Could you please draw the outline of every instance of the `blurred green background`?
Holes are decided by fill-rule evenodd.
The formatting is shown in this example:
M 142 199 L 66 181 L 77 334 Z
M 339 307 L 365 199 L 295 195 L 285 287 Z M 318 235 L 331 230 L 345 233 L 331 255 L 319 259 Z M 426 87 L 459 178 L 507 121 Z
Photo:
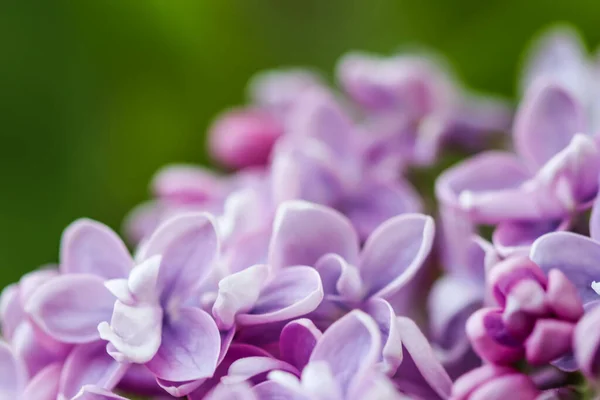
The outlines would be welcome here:
M 417 0 L 413 1 L 389 0 L 313 0 L 293 1 L 271 0 L 141 0 L 51 1 L 7 0 L 0 2 L 0 122 L 0 288 L 41 264 L 56 261 L 61 230 L 74 219 L 83 216 L 98 219 L 119 230 L 125 212 L 148 197 L 147 184 L 156 169 L 169 162 L 207 163 L 203 135 L 213 116 L 224 108 L 243 102 L 245 83 L 252 74 L 266 68 L 301 65 L 319 68 L 330 77 L 337 58 L 348 50 L 359 49 L 388 53 L 402 45 L 422 44 L 446 55 L 460 76 L 472 87 L 512 97 L 521 53 L 533 34 L 553 22 L 569 22 L 580 28 L 590 46 L 595 46 L 600 38 L 600 3 L 596 0 Z

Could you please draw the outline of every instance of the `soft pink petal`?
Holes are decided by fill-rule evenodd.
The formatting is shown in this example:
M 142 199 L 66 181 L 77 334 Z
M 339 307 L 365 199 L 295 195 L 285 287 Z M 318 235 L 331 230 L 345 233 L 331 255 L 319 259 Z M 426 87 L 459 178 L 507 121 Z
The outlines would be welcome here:
M 71 399 L 73 400 L 127 400 L 126 398 L 113 393 L 107 390 L 91 385 L 83 386 L 76 396 Z
M 59 379 L 62 368 L 62 363 L 56 363 L 49 365 L 38 373 L 34 378 L 29 381 L 23 393 L 22 398 L 24 399 L 47 400 L 55 400 L 59 392 Z
M 25 366 L 22 361 L 16 358 L 10 347 L 7 343 L 0 341 L 0 398 L 13 399 L 17 399 L 19 398 L 27 383 L 28 377 Z

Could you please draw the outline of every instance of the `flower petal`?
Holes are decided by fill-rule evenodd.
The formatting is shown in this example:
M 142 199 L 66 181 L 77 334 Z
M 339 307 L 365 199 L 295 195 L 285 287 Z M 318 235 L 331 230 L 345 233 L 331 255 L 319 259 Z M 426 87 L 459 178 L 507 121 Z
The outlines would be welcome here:
M 250 357 L 272 357 L 271 355 L 261 348 L 252 345 L 237 343 L 233 343 L 230 347 L 215 371 L 214 375 L 211 378 L 204 380 L 198 388 L 188 395 L 190 400 L 197 400 L 204 399 L 205 395 L 221 382 L 221 378 L 227 375 L 231 365 L 238 360 Z
M 99 339 L 97 328 L 99 323 L 110 318 L 115 300 L 111 293 L 105 288 L 103 278 L 94 275 L 84 274 L 69 274 L 52 278 L 34 292 L 28 300 L 25 306 L 26 311 L 38 327 L 53 338 L 66 343 L 87 343 Z
M 351 385 L 357 384 L 366 374 L 370 373 L 379 359 L 381 352 L 381 334 L 375 321 L 366 314 L 358 310 L 354 310 L 331 325 L 321 338 L 315 347 L 310 359 L 310 363 L 314 362 L 323 361 L 328 364 L 335 379 L 344 392 L 348 394 Z
M 216 300 L 212 309 L 212 313 L 220 329 L 227 330 L 233 327 L 237 315 L 243 313 L 247 313 L 254 307 L 269 276 L 270 271 L 268 265 L 255 265 L 228 276 L 219 281 L 219 288 Z
M 301 370 L 305 367 L 316 344 L 322 335 L 321 331 L 317 328 L 311 320 L 307 319 L 299 319 L 286 324 L 281 332 L 279 343 L 279 358 Z
M 191 213 L 176 216 L 163 223 L 148 240 L 140 255 L 140 259 L 146 260 L 155 255 L 162 255 L 162 261 L 158 281 L 162 285 L 161 298 L 163 302 L 174 294 L 183 299 L 202 283 L 203 279 L 208 275 L 218 252 L 219 245 L 214 220 L 209 214 L 201 213 Z
M 413 320 L 406 317 L 397 317 L 398 331 L 400 335 L 402 343 L 406 351 L 404 354 L 404 360 L 409 360 L 409 362 L 403 361 L 398 370 L 394 378 L 402 377 L 407 367 L 414 366 L 418 372 L 420 376 L 419 380 L 423 380 L 436 394 L 443 398 L 447 398 L 451 395 L 452 381 L 443 367 L 435 355 L 428 341 Z
M 163 309 L 157 306 L 131 306 L 118 301 L 114 304 L 114 309 L 110 323 L 104 321 L 97 326 L 97 330 L 101 338 L 109 342 L 115 348 L 109 352 L 117 360 L 123 362 L 145 363 L 151 360 L 156 354 L 161 344 L 161 339 L 163 320 Z
M 62 362 L 70 351 L 73 346 L 54 340 L 41 332 L 35 330 L 35 328 L 30 321 L 25 321 L 19 325 L 15 331 L 13 339 L 11 343 L 15 355 L 25 364 L 30 376 L 34 376 L 44 368 L 53 363 Z
M 159 378 L 176 382 L 181 382 L 211 377 L 216 369 L 220 348 L 220 336 L 216 324 L 209 314 L 197 308 L 185 307 L 179 309 L 166 323 L 163 328 L 161 345 L 153 359 L 145 365 Z
M 289 372 L 296 375 L 299 375 L 299 371 L 293 366 L 284 361 L 271 357 L 251 356 L 249 357 L 241 358 L 232 363 L 226 376 L 222 378 L 222 382 L 227 383 L 237 383 L 249 380 L 258 376 L 274 370 Z
M 248 384 L 244 383 L 240 383 L 236 384 L 220 384 L 215 387 L 203 400 L 254 400 L 265 399 L 265 397 L 257 397 L 252 388 Z M 190 397 L 190 400 L 195 399 Z
M 600 196 L 597 196 L 593 204 L 592 210 L 591 212 L 589 224 L 590 236 L 594 241 L 600 241 Z
M 568 232 L 557 232 L 544 235 L 533 243 L 530 253 L 530 258 L 547 273 L 552 269 L 557 269 L 563 272 L 566 276 L 576 287 L 584 304 L 599 299 L 598 295 L 592 288 L 592 283 L 600 278 L 598 270 L 598 263 L 600 259 L 600 243 L 581 235 Z
M 87 219 L 79 219 L 66 228 L 61 239 L 60 258 L 60 268 L 63 273 L 85 273 L 97 275 L 106 279 L 123 278 L 128 276 L 130 270 L 133 265 L 133 261 L 123 241 L 107 226 L 98 222 Z
M 405 214 L 393 218 L 382 224 L 369 238 L 365 244 L 361 255 L 360 268 L 361 277 L 368 291 L 368 295 L 382 297 L 394 294 L 411 280 L 422 266 L 432 247 L 434 236 L 434 222 L 431 217 L 419 214 Z
M 392 184 L 366 181 L 362 184 L 357 192 L 345 199 L 339 208 L 353 223 L 361 239 L 365 239 L 381 224 L 387 220 L 400 214 L 420 212 L 422 209 L 422 203 L 415 189 L 406 181 L 399 181 Z
M 93 385 L 107 389 L 112 390 L 125 374 L 129 366 L 127 364 L 119 363 L 112 358 L 106 351 L 106 345 L 102 340 L 88 344 L 76 346 L 65 361 L 60 377 L 59 390 L 60 395 L 70 398 L 76 395 L 84 385 Z
M 584 375 L 590 378 L 597 378 L 600 373 L 600 331 L 597 329 L 600 324 L 600 307 L 595 307 L 585 314 L 576 326 L 573 337 L 574 348 L 574 352 L 577 363 Z
M 276 400 L 280 399 L 293 400 L 309 400 L 309 397 L 302 394 L 300 390 L 294 390 L 275 381 L 269 380 L 259 384 L 254 387 L 254 392 L 259 399 L 264 400 Z
M 17 284 L 13 284 L 5 287 L 0 296 L 0 324 L 2 337 L 10 341 L 16 329 L 25 317 L 24 311 L 21 304 L 20 297 L 19 288 Z
M 584 132 L 585 128 L 583 109 L 576 99 L 563 87 L 550 81 L 539 81 L 528 89 L 515 118 L 514 139 L 517 152 L 534 168 L 539 168 L 568 145 L 572 137 L 577 133 Z
M 13 399 L 19 399 L 27 383 L 28 378 L 25 366 L 20 360 L 16 358 L 10 347 L 7 343 L 0 341 L 0 398 Z
M 73 400 L 128 400 L 123 397 L 101 388 L 91 385 L 83 386 L 76 396 L 71 399 Z
M 391 305 L 383 299 L 376 298 L 370 300 L 366 305 L 365 310 L 374 320 L 378 325 L 381 335 L 383 347 L 382 350 L 383 372 L 388 375 L 393 375 L 402 361 L 403 357 L 402 342 L 396 319 L 396 315 Z
M 572 338 L 575 325 L 573 323 L 554 319 L 538 319 L 531 333 L 525 342 L 526 356 L 527 361 L 533 365 L 541 365 L 546 364 L 566 354 L 568 354 L 572 346 Z
M 63 367 L 61 363 L 55 363 L 49 365 L 35 375 L 35 377 L 29 381 L 22 395 L 22 399 L 49 400 L 56 400 L 59 390 L 59 378 Z
M 258 299 L 250 312 L 237 315 L 237 322 L 241 325 L 254 325 L 286 320 L 302 316 L 316 309 L 323 299 L 324 294 L 319 274 L 314 268 L 303 266 L 283 268 L 276 272 L 269 283 L 263 288 Z
M 302 265 L 314 266 L 318 259 L 327 253 L 336 253 L 352 264 L 358 259 L 359 241 L 350 221 L 341 214 L 332 209 L 303 201 L 290 201 L 284 203 L 278 208 L 273 226 L 273 232 L 269 252 L 270 265 L 276 268 L 285 266 Z
M 345 300 L 356 302 L 360 301 L 364 296 L 362 283 L 358 269 L 355 266 L 348 264 L 341 256 L 331 253 L 320 258 L 315 265 L 316 268 L 321 278 L 324 290 L 325 296 L 340 296 Z
M 198 204 L 213 198 L 222 196 L 224 192 L 223 182 L 218 175 L 208 169 L 189 165 L 170 165 L 158 171 L 152 180 L 152 192 L 158 197 L 163 200 L 167 200 L 172 203 L 185 204 L 191 203 Z
M 581 39 L 576 31 L 569 27 L 561 26 L 551 28 L 535 41 L 528 55 L 520 81 L 520 88 L 523 92 L 537 81 L 542 80 L 552 80 L 560 83 L 570 90 L 575 94 L 583 96 L 589 89 L 587 85 L 590 79 L 587 68 L 586 51 Z
M 498 224 L 493 234 L 493 242 L 499 254 L 505 257 L 513 255 L 524 255 L 528 254 L 531 246 L 536 239 L 547 233 L 554 232 L 569 224 L 552 221 L 508 221 Z

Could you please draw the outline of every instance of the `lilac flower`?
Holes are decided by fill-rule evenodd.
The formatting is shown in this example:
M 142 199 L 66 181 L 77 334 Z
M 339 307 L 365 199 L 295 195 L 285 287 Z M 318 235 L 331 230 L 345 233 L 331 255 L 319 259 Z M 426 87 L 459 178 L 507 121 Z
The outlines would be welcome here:
M 596 282 L 600 280 L 600 269 L 597 264 L 600 259 L 600 199 L 595 200 L 590 219 L 590 237 L 570 232 L 556 232 L 547 234 L 537 239 L 531 248 L 530 258 L 546 272 L 552 269 L 561 270 L 575 286 L 586 308 L 596 304 L 600 299 L 599 295 L 600 287 Z
M 275 149 L 273 162 L 271 168 L 271 180 L 274 202 L 278 204 L 287 200 L 299 199 L 329 206 L 338 210 L 350 218 L 362 239 L 366 239 L 375 227 L 391 217 L 404 213 L 417 212 L 421 210 L 421 201 L 410 184 L 397 176 L 398 171 L 386 171 L 386 176 L 363 159 L 357 130 L 352 121 L 329 93 L 323 90 L 310 90 L 299 100 L 292 118 L 294 122 L 286 140 L 281 141 Z
M 481 357 L 489 362 L 501 365 L 511 364 L 525 358 L 531 365 L 543 365 L 569 355 L 572 348 L 572 341 L 575 324 L 583 314 L 583 307 L 575 287 L 559 270 L 553 269 L 549 271 L 547 278 L 538 266 L 525 258 L 514 257 L 501 262 L 492 269 L 488 278 L 488 285 L 500 308 L 492 307 L 482 308 L 471 316 L 467 323 L 467 332 L 474 348 Z M 569 368 L 566 360 L 563 367 Z
M 600 336 L 597 328 L 600 321 L 600 307 L 595 307 L 583 316 L 575 328 L 574 335 L 574 352 L 578 367 L 585 376 L 596 381 L 600 375 L 599 365 L 600 355 Z
M 385 350 L 382 340 L 386 334 L 374 320 L 360 310 L 354 310 L 333 324 L 323 334 L 308 320 L 292 321 L 282 331 L 280 341 L 281 361 L 259 358 L 239 360 L 232 364 L 225 382 L 229 383 L 252 378 L 271 370 L 267 381 L 259 381 L 254 390 L 260 398 L 278 395 L 286 398 L 303 399 L 406 398 L 395 391 L 395 386 L 405 393 L 425 398 L 445 398 L 449 395 L 451 382 L 429 347 L 426 340 L 413 322 L 406 318 L 397 318 L 401 333 L 397 346 L 404 346 L 404 363 L 401 369 L 387 377 L 382 372 L 382 354 Z
M 218 240 L 212 219 L 208 214 L 189 214 L 175 217 L 161 225 L 141 249 L 137 257 L 141 262 L 130 272 L 129 277 L 108 281 L 106 286 L 117 298 L 110 322 L 103 322 L 97 327 L 101 338 L 110 342 L 109 353 L 118 361 L 145 364 L 163 387 L 177 386 L 186 382 L 209 378 L 214 373 L 220 352 L 221 340 L 216 324 L 210 315 L 199 308 L 186 305 L 190 300 L 199 295 L 197 291 L 213 265 L 218 251 Z
M 434 59 L 416 55 L 397 55 L 387 58 L 361 53 L 350 53 L 342 58 L 338 67 L 338 78 L 349 96 L 366 111 L 366 130 L 373 135 L 370 154 L 372 163 L 381 162 L 386 163 L 427 165 L 434 162 L 444 142 L 457 142 L 468 147 L 480 147 L 490 133 L 506 130 L 510 124 L 511 113 L 506 104 L 490 97 L 475 96 L 461 89 L 447 71 L 443 70 Z
M 498 224 L 493 236 L 493 242 L 502 255 L 525 254 L 533 241 L 545 232 L 569 228 L 574 214 L 589 208 L 598 191 L 598 175 L 600 171 L 600 151 L 595 138 L 582 133 L 588 131 L 580 104 L 562 87 L 555 83 L 539 82 L 528 90 L 517 115 L 513 134 L 517 155 L 496 151 L 484 152 L 449 169 L 440 175 L 436 182 L 436 194 L 441 204 L 444 234 L 449 253 L 456 248 L 454 240 L 472 231 L 471 223 Z
M 263 166 L 268 164 L 270 153 L 277 140 L 288 131 L 289 125 L 288 118 L 295 106 L 296 100 L 303 92 L 312 88 L 322 86 L 316 75 L 304 70 L 288 70 L 286 71 L 269 71 L 258 75 L 251 81 L 249 88 L 250 106 L 229 111 L 218 118 L 209 131 L 209 145 L 213 157 L 224 165 L 236 169 L 254 166 Z
M 269 248 L 269 262 L 275 268 L 297 265 L 307 265 L 314 266 L 321 276 L 325 295 L 323 307 L 315 312 L 315 317 L 330 321 L 343 312 L 366 305 L 371 299 L 384 298 L 389 299 L 405 287 L 419 271 L 431 248 L 434 235 L 434 224 L 432 218 L 421 214 L 404 214 L 393 218 L 383 223 L 369 236 L 361 250 L 359 246 L 359 238 L 348 219 L 335 210 L 322 206 L 302 201 L 290 201 L 280 206 L 276 215 L 271 242 Z
M 541 393 L 536 387 L 533 381 L 528 376 L 508 367 L 497 366 L 488 364 L 473 370 L 460 378 L 454 383 L 451 400 L 500 400 L 515 397 L 524 400 L 536 400 Z
M 494 251 L 492 245 L 479 237 L 473 237 L 468 244 L 468 257 L 463 264 L 451 269 L 436 281 L 429 294 L 428 301 L 428 311 L 432 344 L 441 356 L 444 365 L 451 376 L 459 376 L 480 364 L 481 360 L 473 351 L 466 333 L 466 323 L 471 314 L 484 305 L 486 300 L 485 279 L 486 272 L 498 261 Z

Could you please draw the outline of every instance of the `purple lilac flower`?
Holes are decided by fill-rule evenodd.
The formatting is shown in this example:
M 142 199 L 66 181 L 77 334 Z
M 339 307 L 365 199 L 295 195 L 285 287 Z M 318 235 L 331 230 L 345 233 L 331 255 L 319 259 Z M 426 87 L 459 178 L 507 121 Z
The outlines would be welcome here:
M 292 399 L 311 399 L 407 398 L 396 391 L 395 387 L 401 391 L 420 396 L 424 392 L 428 394 L 422 398 L 445 398 L 449 396 L 451 382 L 444 370 L 435 358 L 424 337 L 411 320 L 399 317 L 398 322 L 402 336 L 398 345 L 404 345 L 405 368 L 388 377 L 382 371 L 383 334 L 375 320 L 359 310 L 354 310 L 334 323 L 321 335 L 317 328 L 308 321 L 294 321 L 284 328 L 280 339 L 281 361 L 270 361 L 258 358 L 240 360 L 231 365 L 225 382 L 237 382 L 271 370 L 267 378 L 254 386 L 254 392 L 261 398 L 271 398 L 276 395 Z
M 460 251 L 460 245 L 455 241 L 471 232 L 474 224 L 497 224 L 492 240 L 502 255 L 526 254 L 531 243 L 544 233 L 569 228 L 575 214 L 590 207 L 598 191 L 598 175 L 600 171 L 600 151 L 595 137 L 584 134 L 589 131 L 584 119 L 583 109 L 576 99 L 559 84 L 543 81 L 529 88 L 518 111 L 513 132 L 516 154 L 496 151 L 483 152 L 447 170 L 439 176 L 436 182 L 436 195 L 440 202 L 447 253 Z M 461 257 L 447 254 L 447 258 Z
M 525 358 L 530 365 L 543 365 L 557 360 L 561 357 L 568 357 L 572 349 L 573 331 L 578 320 L 583 314 L 583 307 L 575 286 L 570 282 L 560 270 L 554 269 L 549 271 L 547 277 L 539 267 L 527 258 L 513 257 L 498 264 L 490 271 L 487 281 L 489 289 L 499 306 L 483 308 L 473 314 L 467 322 L 467 333 L 476 352 L 486 361 L 500 365 L 509 365 Z M 565 359 L 562 366 L 568 369 L 572 368 Z
M 363 108 L 366 120 L 365 129 L 371 137 L 369 162 L 397 165 L 427 165 L 434 162 L 444 143 L 457 143 L 470 148 L 480 148 L 491 133 L 508 130 L 512 114 L 505 102 L 489 97 L 477 96 L 460 88 L 450 74 L 441 67 L 441 63 L 432 58 L 416 55 L 397 55 L 386 58 L 363 53 L 350 53 L 342 58 L 338 66 L 338 77 L 342 86 L 353 100 Z
M 498 258 L 491 244 L 479 237 L 472 237 L 468 244 L 468 257 L 462 265 L 452 268 L 435 282 L 429 293 L 428 302 L 428 311 L 432 344 L 441 356 L 444 365 L 452 377 L 456 377 L 461 375 L 481 364 L 481 360 L 473 351 L 465 330 L 467 321 L 471 314 L 489 302 L 489 296 L 486 292 L 486 273 L 498 262 Z
M 404 213 L 419 212 L 422 207 L 420 198 L 410 184 L 398 176 L 399 171 L 391 169 L 382 174 L 380 169 L 374 167 L 363 158 L 358 129 L 350 118 L 327 90 L 312 90 L 306 92 L 296 105 L 295 112 L 290 118 L 294 122 L 288 136 L 278 144 L 274 151 L 274 156 L 271 168 L 271 180 L 274 202 L 278 204 L 285 200 L 299 199 L 329 206 L 338 210 L 349 217 L 363 241 L 380 224 L 389 218 Z
M 143 364 L 155 375 L 160 385 L 167 388 L 211 377 L 216 369 L 221 347 L 221 338 L 217 327 L 211 316 L 200 308 L 187 304 L 196 297 L 203 279 L 208 275 L 218 253 L 218 239 L 212 218 L 207 214 L 189 214 L 175 217 L 160 226 L 142 247 L 136 257 L 139 261 L 128 277 L 108 281 L 106 286 L 117 298 L 112 315 L 97 327 L 102 339 L 109 341 L 108 352 L 116 361 Z

